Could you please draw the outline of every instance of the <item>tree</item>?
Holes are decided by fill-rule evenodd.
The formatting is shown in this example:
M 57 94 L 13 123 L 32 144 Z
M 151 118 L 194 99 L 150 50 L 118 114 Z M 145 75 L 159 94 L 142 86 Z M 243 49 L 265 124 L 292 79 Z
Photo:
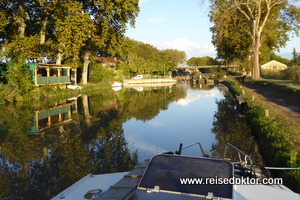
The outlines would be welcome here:
M 293 47 L 293 52 L 292 65 L 300 65 L 300 53 L 297 53 L 296 49 L 294 48 Z
M 125 42 L 124 42 L 123 46 L 126 47 L 123 51 L 124 56 L 127 61 L 130 71 L 135 74 L 164 74 L 169 71 L 173 71 L 177 65 L 185 60 L 186 56 L 185 52 L 174 49 L 159 50 L 152 45 L 126 38 Z
M 79 66 L 78 62 L 83 62 L 83 72 L 82 79 L 83 84 L 87 84 L 87 73 L 91 55 L 100 55 L 104 52 L 113 55 L 120 53 L 125 31 L 128 25 L 134 26 L 135 18 L 139 11 L 138 0 L 118 1 L 120 0 L 107 0 L 103 1 L 97 0 L 93 1 L 89 0 L 70 1 L 42 0 L 27 0 L 23 1 L 19 0 L 4 0 L 0 2 L 0 44 L 3 55 L 11 57 L 11 52 L 18 51 L 25 55 L 26 59 L 31 58 L 36 61 L 41 61 L 45 55 L 55 55 L 56 64 L 67 63 Z
M 187 63 L 190 66 L 205 66 L 218 65 L 219 63 L 219 62 L 211 57 L 207 56 L 205 57 L 193 57 L 188 60 Z
M 210 14 L 211 16 L 211 20 L 215 25 L 212 29 L 215 38 L 218 43 L 217 48 L 227 46 L 228 38 L 230 38 L 230 42 L 234 42 L 234 34 L 230 35 L 225 35 L 229 33 L 235 33 L 239 36 L 236 45 L 228 44 L 232 47 L 238 47 L 241 49 L 233 48 L 233 52 L 240 56 L 248 54 L 247 51 L 251 52 L 252 60 L 253 79 L 257 79 L 260 78 L 259 63 L 259 56 L 262 45 L 266 43 L 271 36 L 266 32 L 276 33 L 278 38 L 282 37 L 287 38 L 286 32 L 293 30 L 297 32 L 299 17 L 299 9 L 293 5 L 289 4 L 287 0 L 246 0 L 237 1 L 239 0 L 211 0 L 212 5 Z M 269 45 L 270 49 L 284 44 L 285 40 L 277 40 L 279 41 Z M 266 30 L 267 25 L 274 25 L 273 29 Z M 225 19 L 225 22 L 221 19 Z
M 183 63 L 186 58 L 186 53 L 184 51 L 180 51 L 175 49 L 166 49 L 161 52 L 165 54 L 165 60 L 167 68 L 166 71 L 174 71 L 176 67 L 177 67 L 179 63 Z
M 138 0 L 122 1 L 110 0 L 105 1 L 82 1 L 83 7 L 92 19 L 96 29 L 92 35 L 87 41 L 81 51 L 84 59 L 83 72 L 85 72 L 82 77 L 83 84 L 87 84 L 87 75 L 88 67 L 92 53 L 98 54 L 105 52 L 113 56 L 118 55 L 116 54 L 121 53 L 122 49 L 121 47 L 125 32 L 128 24 L 134 26 L 135 21 L 135 17 L 137 16 L 139 11 Z

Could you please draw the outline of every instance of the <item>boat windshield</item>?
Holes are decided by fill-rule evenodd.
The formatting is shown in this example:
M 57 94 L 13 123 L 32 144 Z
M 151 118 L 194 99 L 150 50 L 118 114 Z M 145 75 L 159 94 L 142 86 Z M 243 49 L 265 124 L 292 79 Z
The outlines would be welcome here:
M 224 160 L 205 158 L 181 156 L 165 154 L 161 154 L 153 157 L 150 162 L 137 188 L 147 190 L 159 187 L 159 191 L 168 191 L 208 196 L 208 194 L 218 197 L 232 199 L 233 191 L 233 185 L 229 184 L 213 184 L 205 183 L 207 177 L 214 179 L 209 183 L 212 183 L 218 180 L 224 180 L 233 177 L 233 165 L 229 162 Z M 186 178 L 193 180 L 197 179 L 198 181 L 202 181 L 202 183 L 198 182 L 194 182 L 194 184 L 188 182 L 184 183 L 183 180 L 187 180 Z

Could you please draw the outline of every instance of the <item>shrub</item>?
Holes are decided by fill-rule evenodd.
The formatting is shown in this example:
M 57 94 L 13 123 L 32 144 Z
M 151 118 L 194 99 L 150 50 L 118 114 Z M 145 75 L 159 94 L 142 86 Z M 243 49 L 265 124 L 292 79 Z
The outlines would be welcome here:
M 285 75 L 284 71 L 274 70 L 263 70 L 262 68 L 261 72 L 261 76 L 264 78 L 279 79 L 285 79 Z
M 287 79 L 295 81 L 300 82 L 300 66 L 293 66 L 289 67 L 286 69 L 284 75 L 285 73 L 285 79 Z
M 115 70 L 111 68 L 107 67 L 97 63 L 93 63 L 95 64 L 91 64 L 90 77 L 89 81 L 93 83 L 106 82 L 110 82 L 113 78 L 115 75 Z
M 13 88 L 17 90 L 21 95 L 26 93 L 30 91 L 32 87 L 31 75 L 25 63 L 25 56 L 20 54 L 13 58 L 12 59 L 10 64 L 8 64 L 7 70 L 4 74 L 5 78 L 7 81 L 7 85 L 11 88 Z

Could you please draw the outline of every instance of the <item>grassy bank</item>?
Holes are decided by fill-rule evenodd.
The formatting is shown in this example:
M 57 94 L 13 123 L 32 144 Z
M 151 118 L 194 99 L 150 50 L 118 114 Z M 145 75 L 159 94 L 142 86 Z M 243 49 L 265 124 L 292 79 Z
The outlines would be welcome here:
M 233 94 L 242 94 L 244 89 L 245 93 L 244 96 L 250 109 L 245 113 L 253 131 L 253 133 L 260 147 L 261 153 L 264 158 L 266 165 L 274 167 L 300 167 L 300 156 L 299 154 L 300 150 L 299 127 L 281 115 L 275 110 L 265 103 L 259 100 L 253 100 L 252 97 L 253 93 L 240 85 L 236 81 L 232 80 L 225 83 Z M 279 171 L 272 171 L 273 177 L 283 177 L 285 185 L 297 192 L 300 192 L 300 170 L 283 171 Z M 270 91 L 277 92 L 279 96 L 283 93 L 288 96 L 292 96 L 299 92 L 296 88 L 285 87 L 279 84 L 270 84 Z M 265 83 L 253 82 L 253 84 L 261 84 L 265 87 Z M 267 108 L 269 112 L 269 116 L 264 115 Z

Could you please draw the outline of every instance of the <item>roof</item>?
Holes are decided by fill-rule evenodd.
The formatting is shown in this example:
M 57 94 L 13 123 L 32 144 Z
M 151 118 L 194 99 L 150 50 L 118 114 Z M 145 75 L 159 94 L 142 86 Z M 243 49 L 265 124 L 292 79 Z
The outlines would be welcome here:
M 99 61 L 103 63 L 123 63 L 123 62 L 115 57 L 114 58 L 106 57 L 97 57 L 95 58 L 98 62 Z
M 37 67 L 42 68 L 70 68 L 73 66 L 69 65 L 60 65 L 52 64 L 36 63 L 28 63 L 26 64 L 32 71 L 32 69 Z
M 260 66 L 263 68 L 266 66 L 271 65 L 275 65 L 285 67 L 287 68 L 287 65 L 278 61 L 274 60 L 272 60 Z

